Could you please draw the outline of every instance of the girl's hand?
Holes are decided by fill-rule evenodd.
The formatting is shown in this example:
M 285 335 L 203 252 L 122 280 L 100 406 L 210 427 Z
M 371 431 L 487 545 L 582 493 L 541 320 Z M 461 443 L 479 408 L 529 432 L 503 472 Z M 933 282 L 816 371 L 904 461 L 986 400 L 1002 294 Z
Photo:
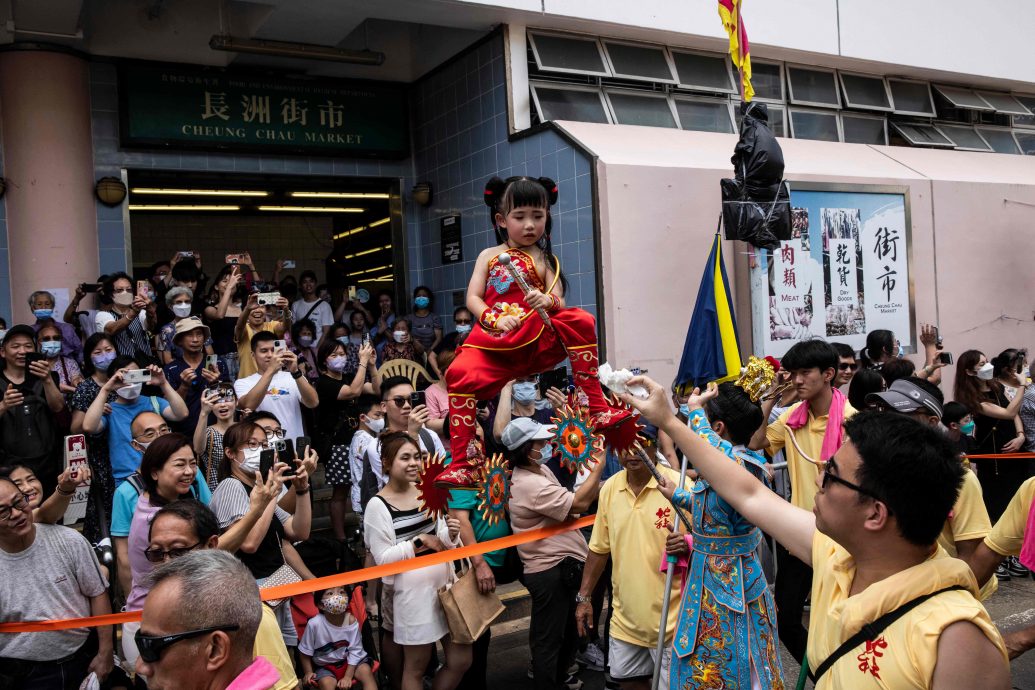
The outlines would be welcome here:
M 219 402 L 220 398 L 218 391 L 209 389 L 204 392 L 201 399 L 201 409 L 202 415 L 206 415 L 211 412 L 215 405 Z
M 551 297 L 536 289 L 533 289 L 524 295 L 526 304 L 533 309 L 547 309 L 551 307 L 553 302 Z
M 706 402 L 718 396 L 718 386 L 713 382 L 708 384 L 706 391 L 702 393 L 699 388 L 695 388 L 692 394 L 689 396 L 687 404 L 691 410 L 698 409 L 702 409 Z
M 1005 453 L 1011 453 L 1019 451 L 1022 447 L 1026 438 L 1023 433 L 1016 435 L 1016 437 L 1002 446 L 1002 451 Z
M 515 330 L 520 326 L 521 322 L 518 317 L 511 315 L 507 315 L 500 318 L 496 323 L 496 328 L 504 332 L 509 332 Z
M 375 356 L 376 352 L 371 343 L 367 341 L 364 341 L 359 350 L 359 356 L 362 367 L 368 365 L 372 358 Z

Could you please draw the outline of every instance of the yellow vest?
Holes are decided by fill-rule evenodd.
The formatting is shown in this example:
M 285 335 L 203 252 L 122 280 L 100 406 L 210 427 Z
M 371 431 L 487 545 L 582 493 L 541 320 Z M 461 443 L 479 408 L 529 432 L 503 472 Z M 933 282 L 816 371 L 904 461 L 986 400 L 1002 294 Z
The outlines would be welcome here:
M 941 593 L 922 603 L 886 628 L 875 640 L 866 641 L 840 658 L 820 680 L 816 690 L 929 688 L 937 660 L 937 646 L 942 629 L 957 621 L 969 621 L 979 627 L 1001 652 L 1004 665 L 1009 663 L 1003 641 L 984 607 L 977 599 L 977 585 L 973 574 L 963 561 L 950 557 L 940 546 L 928 560 L 875 583 L 853 596 L 848 596 L 855 574 L 854 560 L 846 550 L 828 537 L 817 531 L 814 539 L 812 600 L 807 653 L 810 668 L 816 669 L 845 641 L 854 635 L 866 624 L 918 597 L 955 585 L 963 585 L 966 589 Z

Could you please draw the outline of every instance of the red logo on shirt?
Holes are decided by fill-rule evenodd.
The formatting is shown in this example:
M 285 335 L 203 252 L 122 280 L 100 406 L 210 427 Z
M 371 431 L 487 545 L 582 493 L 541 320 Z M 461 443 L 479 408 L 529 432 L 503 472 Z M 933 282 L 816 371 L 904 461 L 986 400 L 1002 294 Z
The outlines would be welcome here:
M 656 513 L 657 519 L 655 522 L 655 529 L 667 529 L 671 524 L 670 520 L 671 512 L 671 508 L 665 507 L 667 508 L 659 508 Z
M 865 642 L 865 651 L 857 656 L 859 663 L 859 670 L 864 674 L 868 672 L 875 678 L 880 679 L 879 670 L 878 659 L 884 655 L 881 650 L 885 649 L 889 646 L 882 635 L 877 640 Z

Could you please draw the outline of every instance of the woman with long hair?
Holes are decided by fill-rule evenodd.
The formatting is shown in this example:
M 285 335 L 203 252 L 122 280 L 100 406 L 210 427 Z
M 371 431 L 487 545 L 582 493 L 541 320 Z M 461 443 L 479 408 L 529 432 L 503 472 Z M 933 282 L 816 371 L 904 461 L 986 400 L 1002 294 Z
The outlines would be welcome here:
M 422 690 L 424 676 L 436 642 L 442 640 L 446 660 L 432 682 L 432 690 L 454 690 L 472 661 L 472 647 L 452 642 L 437 592 L 450 580 L 450 565 L 443 564 L 408 571 L 382 579 L 381 624 L 384 631 L 383 656 L 393 686 L 406 690 Z M 378 566 L 456 547 L 459 543 L 460 522 L 454 517 L 432 519 L 420 508 L 416 484 L 421 462 L 421 454 L 417 441 L 403 431 L 382 434 L 380 441 L 380 457 L 388 482 L 367 505 L 364 514 L 364 531 L 367 548 Z
M 865 347 L 860 352 L 859 360 L 861 368 L 868 368 L 881 369 L 886 362 L 902 357 L 901 345 L 892 331 L 884 329 L 877 329 L 867 334 Z

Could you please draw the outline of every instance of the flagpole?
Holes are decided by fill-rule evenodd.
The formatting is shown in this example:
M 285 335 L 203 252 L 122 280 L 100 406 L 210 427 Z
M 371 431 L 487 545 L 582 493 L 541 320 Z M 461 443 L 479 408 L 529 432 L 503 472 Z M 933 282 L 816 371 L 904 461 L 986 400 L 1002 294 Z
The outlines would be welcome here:
M 665 586 L 663 593 L 662 606 L 658 639 L 656 647 L 656 658 L 651 685 L 651 690 L 659 690 L 659 685 L 661 669 L 664 662 L 665 644 L 670 597 L 677 559 L 674 555 L 668 555 L 667 562 Z M 688 458 L 685 453 L 681 463 L 679 484 L 677 488 L 683 488 L 688 468 Z M 673 520 L 674 531 L 678 531 L 681 525 L 680 512 L 677 510 Z M 691 529 L 692 525 L 686 525 L 687 529 Z

